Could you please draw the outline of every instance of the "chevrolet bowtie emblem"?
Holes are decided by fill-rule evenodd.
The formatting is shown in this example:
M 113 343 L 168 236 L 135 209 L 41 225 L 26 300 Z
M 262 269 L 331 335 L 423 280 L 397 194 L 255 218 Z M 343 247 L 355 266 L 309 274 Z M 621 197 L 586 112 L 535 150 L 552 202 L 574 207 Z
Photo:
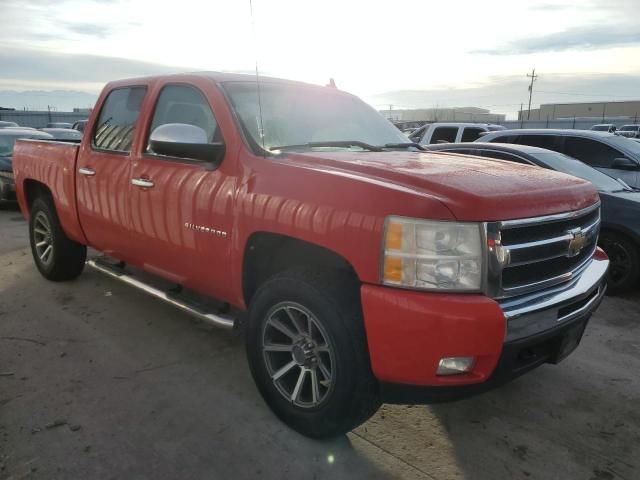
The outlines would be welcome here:
M 570 240 L 569 240 L 567 256 L 572 257 L 577 256 L 585 246 L 587 242 L 587 237 L 585 232 L 580 228 L 570 229 L 567 233 L 571 236 Z

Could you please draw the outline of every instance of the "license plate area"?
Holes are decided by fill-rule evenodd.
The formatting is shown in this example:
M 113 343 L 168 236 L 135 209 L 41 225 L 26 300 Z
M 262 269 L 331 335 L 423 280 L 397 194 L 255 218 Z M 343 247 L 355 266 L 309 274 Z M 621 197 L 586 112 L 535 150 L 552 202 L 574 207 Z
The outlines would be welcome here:
M 555 353 L 550 357 L 549 362 L 556 364 L 563 360 L 577 348 L 582 338 L 586 326 L 586 322 L 581 322 L 566 331 L 558 340 L 558 341 Z

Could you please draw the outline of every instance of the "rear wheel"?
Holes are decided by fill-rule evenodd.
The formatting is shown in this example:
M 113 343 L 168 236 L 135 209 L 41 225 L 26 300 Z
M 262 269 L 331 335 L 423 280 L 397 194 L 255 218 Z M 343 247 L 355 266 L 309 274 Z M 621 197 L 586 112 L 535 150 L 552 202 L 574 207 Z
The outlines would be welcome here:
M 603 232 L 600 236 L 600 245 L 606 253 L 610 260 L 610 264 L 607 276 L 608 289 L 609 293 L 614 294 L 624 293 L 637 286 L 640 276 L 640 256 L 637 245 L 629 238 L 621 234 L 610 232 Z
M 248 358 L 252 374 L 262 396 L 277 416 L 292 428 L 305 435 L 318 438 L 344 434 L 368 419 L 379 407 L 377 383 L 371 372 L 360 310 L 358 290 L 354 290 L 347 279 L 315 272 L 285 272 L 275 276 L 259 288 L 251 302 L 246 341 Z
M 68 238 L 61 226 L 55 208 L 50 199 L 40 197 L 35 199 L 31 207 L 29 227 L 31 249 L 35 264 L 42 275 L 46 278 L 53 281 L 64 281 L 74 279 L 82 273 L 86 259 L 86 247 Z

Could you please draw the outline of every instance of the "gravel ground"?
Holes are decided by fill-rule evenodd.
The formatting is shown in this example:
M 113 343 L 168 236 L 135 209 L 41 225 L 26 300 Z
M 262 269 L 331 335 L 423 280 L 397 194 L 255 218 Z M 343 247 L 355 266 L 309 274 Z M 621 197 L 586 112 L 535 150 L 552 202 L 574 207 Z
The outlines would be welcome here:
M 289 430 L 270 413 L 252 384 L 240 339 L 225 331 L 213 329 L 172 308 L 89 269 L 75 282 L 56 284 L 43 280 L 33 266 L 26 238 L 26 225 L 15 208 L 0 207 L 0 479 L 205 478 L 209 479 L 280 478 L 533 479 L 635 480 L 640 474 L 640 293 L 624 298 L 607 298 L 591 321 L 579 350 L 558 366 L 543 366 L 498 390 L 456 403 L 433 406 L 385 406 L 369 422 L 342 438 L 328 442 L 311 441 Z

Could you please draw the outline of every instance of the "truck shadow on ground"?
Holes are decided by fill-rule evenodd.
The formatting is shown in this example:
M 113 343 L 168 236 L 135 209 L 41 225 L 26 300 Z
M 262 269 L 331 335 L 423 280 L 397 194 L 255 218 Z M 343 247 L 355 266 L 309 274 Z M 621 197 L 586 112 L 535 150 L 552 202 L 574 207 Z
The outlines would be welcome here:
M 289 478 L 391 478 L 389 471 L 372 460 L 368 445 L 354 446 L 347 437 L 321 442 L 309 440 L 288 429 L 272 415 L 259 396 L 248 371 L 241 338 L 192 320 L 189 316 L 88 269 L 77 281 L 56 285 L 39 278 L 23 251 L 0 255 L 1 264 L 12 263 L 0 273 L 0 371 L 12 374 L 1 379 L 0 441 L 4 446 L 0 461 L 6 468 L 1 474 L 18 477 L 34 469 L 45 478 Z

